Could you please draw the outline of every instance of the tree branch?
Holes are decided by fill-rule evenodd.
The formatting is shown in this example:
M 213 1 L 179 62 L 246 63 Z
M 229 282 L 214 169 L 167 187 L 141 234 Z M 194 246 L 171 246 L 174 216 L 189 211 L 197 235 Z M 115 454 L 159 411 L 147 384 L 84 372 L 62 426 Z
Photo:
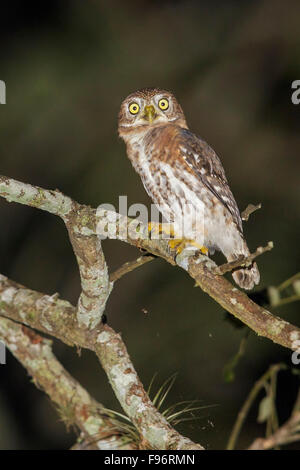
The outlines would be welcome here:
M 69 302 L 61 300 L 56 296 L 47 296 L 28 289 L 0 275 L 0 315 L 22 323 L 58 338 L 69 345 L 75 345 L 95 351 L 106 373 L 114 391 L 121 405 L 140 433 L 143 442 L 153 449 L 178 449 L 185 450 L 189 449 L 202 450 L 202 446 L 195 444 L 175 431 L 156 409 L 145 392 L 119 334 L 115 333 L 109 326 L 101 324 L 101 328 L 95 328 L 89 331 L 84 328 L 78 328 L 76 320 L 76 309 Z
M 151 442 L 154 449 L 183 450 L 204 450 L 199 444 L 195 444 L 187 438 L 183 438 L 178 432 L 173 429 L 167 421 L 154 407 L 143 387 L 131 362 L 125 346 L 120 337 L 109 326 L 105 325 L 103 331 L 98 335 L 95 350 L 108 377 L 111 385 L 121 405 L 134 424 L 140 432 L 145 442 Z M 166 446 L 162 447 L 162 442 L 166 443 Z
M 282 445 L 286 445 L 295 442 L 300 441 L 300 412 L 293 416 L 281 427 L 272 435 L 267 438 L 257 438 L 252 444 L 249 448 L 249 450 L 266 450 L 274 448 Z
M 20 182 L 0 175 L 0 195 L 5 198 L 8 202 L 16 202 L 38 208 L 61 217 L 65 222 L 76 257 L 78 263 L 80 274 L 82 290 L 78 302 L 77 319 L 80 326 L 91 327 L 95 327 L 100 321 L 105 308 L 106 302 L 113 286 L 109 281 L 107 268 L 99 237 L 92 237 L 84 233 L 84 227 L 85 213 L 89 214 L 90 208 L 85 206 L 81 206 L 63 194 L 58 190 L 52 191 Z M 77 226 L 81 228 L 80 234 L 75 230 Z
M 124 263 L 122 266 L 112 273 L 110 274 L 109 278 L 111 282 L 114 282 L 135 269 L 142 266 L 147 263 L 155 259 L 155 256 L 147 255 L 143 255 L 135 260 L 128 262 Z
M 176 264 L 186 270 L 204 292 L 208 293 L 214 300 L 257 333 L 285 347 L 296 350 L 295 341 L 300 339 L 300 329 L 275 316 L 249 299 L 246 294 L 235 287 L 224 278 L 213 272 L 217 265 L 207 257 L 203 255 L 192 256 L 190 251 L 184 250 L 175 260 L 166 240 L 149 240 L 148 226 L 117 213 L 103 209 L 96 210 L 89 207 L 75 203 L 70 203 L 70 199 L 56 191 L 50 191 L 18 182 L 5 177 L 0 177 L 0 196 L 13 201 L 38 207 L 61 216 L 72 229 L 75 237 L 86 237 L 98 235 L 103 238 L 115 238 L 144 249 L 153 254 L 163 258 L 171 264 Z M 35 195 L 40 193 L 40 199 Z
M 271 435 L 266 438 L 256 438 L 249 448 L 249 450 L 266 450 L 274 448 L 295 442 L 300 441 L 300 391 L 299 391 L 297 400 L 294 407 L 293 411 L 289 419 Z
M 0 308 L 1 314 L 57 337 L 68 344 L 80 346 L 95 350 L 123 408 L 135 424 L 144 440 L 154 448 L 202 449 L 201 447 L 184 438 L 171 428 L 153 406 L 142 387 L 120 336 L 107 326 L 99 326 L 106 302 L 112 288 L 101 246 L 100 238 L 115 238 L 144 249 L 187 271 L 199 287 L 229 312 L 246 324 L 257 333 L 293 350 L 297 350 L 297 341 L 300 337 L 300 329 L 275 316 L 250 300 L 244 292 L 240 291 L 224 278 L 215 272 L 216 264 L 207 257 L 201 254 L 192 255 L 190 251 L 186 250 L 176 257 L 170 250 L 167 240 L 149 240 L 148 226 L 117 213 L 100 208 L 96 210 L 84 205 L 79 204 L 58 191 L 51 191 L 19 182 L 5 177 L 0 177 L 0 195 L 8 200 L 32 206 L 60 216 L 65 222 L 79 266 L 82 288 L 77 309 L 56 296 L 47 296 L 27 289 L 1 276 L 0 281 Z
M 251 266 L 253 262 L 256 258 L 264 253 L 273 249 L 273 242 L 270 241 L 265 247 L 258 247 L 255 252 L 250 254 L 250 255 L 245 257 L 243 256 L 240 257 L 236 260 L 231 262 L 225 263 L 220 266 L 217 267 L 215 271 L 217 274 L 222 275 L 228 272 L 230 272 L 238 268 L 243 267 L 247 267 Z
M 226 310 L 248 326 L 259 335 L 270 339 L 276 343 L 288 348 L 292 350 L 296 350 L 295 341 L 300 338 L 300 329 L 273 315 L 269 311 L 250 300 L 246 294 L 235 287 L 222 276 L 216 274 L 215 270 L 217 266 L 214 261 L 202 254 L 193 255 L 190 250 L 185 250 L 176 257 L 170 251 L 169 246 L 166 240 L 149 240 L 147 227 L 140 224 L 137 231 L 135 224 L 132 224 L 132 220 L 119 214 L 115 214 L 115 231 L 113 235 L 108 231 L 102 229 L 106 227 L 105 223 L 112 215 L 110 211 L 100 210 L 91 215 L 91 219 L 96 218 L 97 233 L 102 236 L 113 237 L 144 249 L 151 253 L 164 259 L 173 265 L 175 264 L 188 272 L 200 288 L 209 295 Z M 127 238 L 123 235 L 127 233 Z
M 254 385 L 249 394 L 238 415 L 229 439 L 227 446 L 227 450 L 232 450 L 234 449 L 241 430 L 245 420 L 253 403 L 261 389 L 262 389 L 270 378 L 278 373 L 282 369 L 286 367 L 281 364 L 275 364 L 270 367 L 263 375 Z
M 258 210 L 262 207 L 261 203 L 260 203 L 257 205 L 249 204 L 246 208 L 241 214 L 241 216 L 242 220 L 247 221 L 249 220 L 249 216 L 254 212 Z
M 63 218 L 67 216 L 72 211 L 73 201 L 58 190 L 48 190 L 28 184 L 0 175 L 0 195 L 9 202 L 15 202 L 33 207 L 35 207 L 59 216 Z
M 3 317 L 0 320 L 0 337 L 5 343 L 10 351 L 26 369 L 33 379 L 34 383 L 45 391 L 53 402 L 58 406 L 60 416 L 67 426 L 77 426 L 82 432 L 87 442 L 93 442 L 98 449 L 108 449 L 112 450 L 117 448 L 128 449 L 136 448 L 134 444 L 128 443 L 128 438 L 115 419 L 110 417 L 106 409 L 90 396 L 87 392 L 63 367 L 53 354 L 50 341 L 45 339 L 26 327 Z
M 106 306 L 106 303 L 111 292 L 113 284 L 109 279 L 107 266 L 99 237 L 86 235 L 83 233 L 79 233 L 74 229 L 82 224 L 85 219 L 85 208 L 73 202 L 73 209 L 64 219 L 78 264 L 81 282 L 81 293 L 78 301 L 77 312 L 77 318 L 79 326 L 90 328 L 96 327 L 100 322 Z

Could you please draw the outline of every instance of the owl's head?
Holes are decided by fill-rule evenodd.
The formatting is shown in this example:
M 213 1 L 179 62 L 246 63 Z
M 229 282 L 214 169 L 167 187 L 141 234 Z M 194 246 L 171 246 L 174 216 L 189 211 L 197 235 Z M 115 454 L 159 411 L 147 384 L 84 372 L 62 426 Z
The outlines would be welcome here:
M 137 91 L 131 94 L 122 102 L 119 117 L 119 132 L 120 136 L 123 136 L 131 131 L 143 130 L 148 128 L 149 126 L 154 127 L 160 125 L 168 124 L 172 123 L 185 128 L 187 127 L 184 114 L 181 107 L 173 94 L 168 91 L 156 88 L 146 88 Z

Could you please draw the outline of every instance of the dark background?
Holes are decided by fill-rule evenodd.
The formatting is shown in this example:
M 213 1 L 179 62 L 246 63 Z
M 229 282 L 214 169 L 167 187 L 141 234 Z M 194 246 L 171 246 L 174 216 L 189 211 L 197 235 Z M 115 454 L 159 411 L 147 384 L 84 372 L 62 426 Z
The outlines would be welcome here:
M 277 0 L 251 1 L 63 1 L 39 2 L 12 1 L 1 4 L 0 57 L 0 77 L 7 85 L 7 104 L 0 106 L 0 154 L 2 174 L 47 188 L 57 188 L 78 201 L 95 206 L 102 203 L 118 204 L 118 195 L 128 195 L 129 204 L 150 202 L 125 153 L 125 148 L 117 135 L 117 114 L 122 99 L 137 88 L 156 86 L 172 90 L 182 105 L 191 129 L 200 134 L 220 155 L 241 210 L 250 202 L 264 204 L 246 225 L 245 230 L 250 249 L 273 239 L 276 248 L 259 260 L 262 281 L 259 289 L 269 285 L 277 285 L 299 270 L 299 188 L 300 108 L 291 103 L 291 82 L 300 78 L 300 4 L 297 0 L 284 2 Z M 211 449 L 224 447 L 237 413 L 253 383 L 271 363 L 284 361 L 291 367 L 290 352 L 252 333 L 248 341 L 246 354 L 239 363 L 234 383 L 225 383 L 222 370 L 237 351 L 243 332 L 225 320 L 225 311 L 199 289 L 195 289 L 192 281 L 183 271 L 156 260 L 124 278 L 116 284 L 107 307 L 109 323 L 121 333 L 145 387 L 157 371 L 157 387 L 176 371 L 178 377 L 168 399 L 168 404 L 187 399 L 199 399 L 202 406 L 217 405 L 198 412 L 199 419 L 179 426 L 180 431 Z M 78 272 L 66 231 L 61 221 L 49 214 L 0 200 L 0 272 L 31 288 L 50 294 L 57 293 L 76 304 L 79 293 Z M 10 354 L 6 366 L 0 366 L 0 449 L 68 448 L 74 443 L 75 435 L 67 431 L 47 397 L 33 385 L 23 369 Z M 83 351 L 80 358 L 74 350 L 55 342 L 55 351 L 66 368 L 105 406 L 120 410 L 115 397 L 93 354 Z M 284 371 L 279 378 L 278 403 L 280 420 L 287 418 L 296 393 L 297 378 Z M 118 241 L 107 241 L 103 244 L 110 270 L 137 256 L 138 251 Z M 241 436 L 239 447 L 247 446 L 253 438 L 264 434 L 264 426 L 256 424 L 257 402 Z M 276 313 L 299 325 L 299 308 L 297 303 L 277 309 Z

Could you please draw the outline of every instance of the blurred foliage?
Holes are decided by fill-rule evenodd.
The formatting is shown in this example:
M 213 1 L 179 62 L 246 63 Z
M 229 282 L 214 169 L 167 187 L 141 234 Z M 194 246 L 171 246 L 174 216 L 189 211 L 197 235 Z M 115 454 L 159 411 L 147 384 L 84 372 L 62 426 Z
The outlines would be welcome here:
M 13 0 L 1 6 L 1 61 L 0 78 L 7 84 L 7 104 L 0 106 L 0 143 L 1 173 L 37 185 L 59 189 L 79 201 L 96 206 L 100 203 L 113 203 L 118 209 L 118 196 L 126 194 L 130 203 L 150 201 L 125 155 L 125 149 L 117 135 L 117 112 L 122 99 L 137 88 L 156 86 L 171 89 L 181 102 L 191 128 L 209 142 L 221 157 L 232 188 L 241 210 L 249 203 L 262 203 L 262 208 L 245 223 L 245 231 L 251 249 L 270 240 L 274 240 L 275 250 L 259 259 L 262 282 L 260 288 L 279 284 L 299 270 L 299 188 L 300 108 L 291 104 L 291 82 L 300 78 L 300 3 L 296 1 L 265 0 L 259 1 L 145 1 L 57 1 L 38 3 Z M 145 387 L 157 371 L 161 383 L 175 371 L 179 376 L 168 396 L 170 403 L 185 400 L 200 400 L 205 405 L 217 404 L 202 421 L 181 423 L 180 431 L 210 448 L 224 448 L 237 413 L 251 385 L 272 362 L 290 362 L 290 352 L 266 340 L 250 335 L 246 353 L 237 364 L 234 383 L 224 383 L 223 368 L 236 353 L 244 333 L 225 322 L 223 310 L 194 285 L 185 273 L 158 259 L 125 277 L 116 284 L 107 308 L 108 322 L 121 333 Z M 50 214 L 0 201 L 0 272 L 32 288 L 51 294 L 56 291 L 75 304 L 79 293 L 79 278 L 73 254 L 63 224 Z M 0 448 L 65 448 L 74 444 L 74 435 L 68 434 L 47 398 L 31 384 L 22 368 L 10 355 L 7 366 L 1 366 L 0 411 Z M 120 411 L 106 378 L 92 354 L 84 350 L 80 358 L 74 350 L 55 342 L 55 351 L 65 366 L 105 406 Z M 103 245 L 111 271 L 138 255 L 137 250 L 116 241 L 106 241 Z M 280 389 L 279 419 L 285 419 L 296 394 L 296 381 L 289 377 Z M 249 444 L 262 430 L 252 414 L 240 437 L 241 447 Z M 280 307 L 280 315 L 299 325 L 297 303 Z

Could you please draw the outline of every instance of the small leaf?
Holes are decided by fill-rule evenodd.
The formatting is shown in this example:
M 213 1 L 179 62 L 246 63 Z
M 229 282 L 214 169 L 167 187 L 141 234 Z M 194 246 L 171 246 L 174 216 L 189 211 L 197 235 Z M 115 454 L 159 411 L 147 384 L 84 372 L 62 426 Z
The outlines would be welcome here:
M 261 401 L 259 407 L 259 411 L 257 420 L 260 424 L 268 420 L 267 419 L 271 416 L 273 407 L 272 401 L 272 397 L 270 396 L 265 396 Z

